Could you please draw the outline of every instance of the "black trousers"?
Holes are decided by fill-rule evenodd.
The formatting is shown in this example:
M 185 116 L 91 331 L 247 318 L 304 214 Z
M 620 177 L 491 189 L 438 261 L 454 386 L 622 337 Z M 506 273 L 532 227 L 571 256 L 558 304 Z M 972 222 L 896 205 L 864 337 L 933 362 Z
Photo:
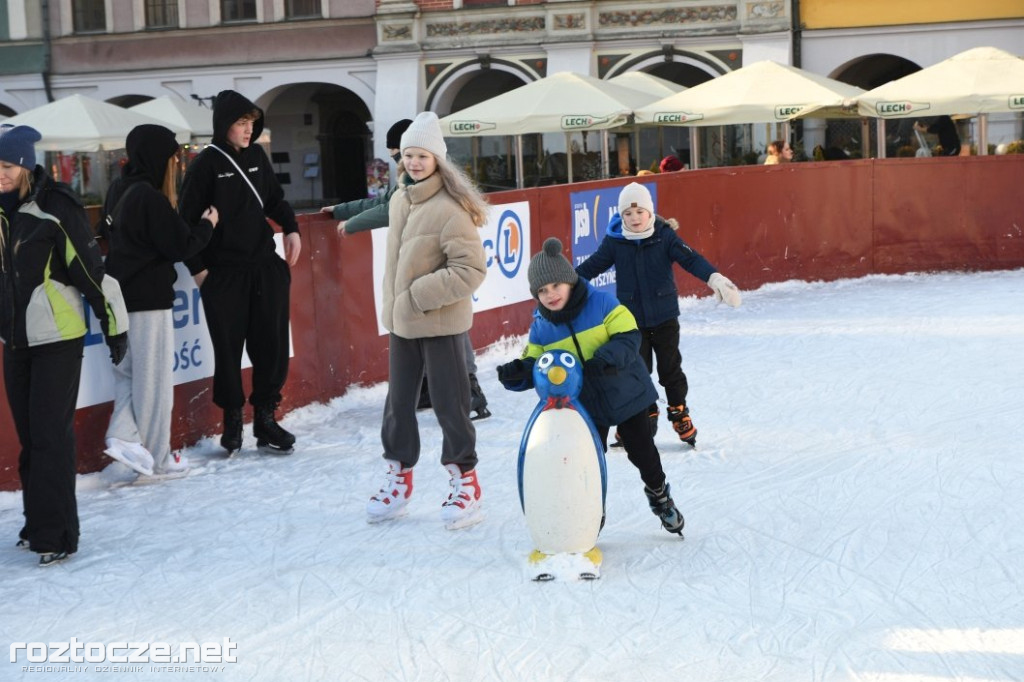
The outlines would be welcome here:
M 79 338 L 18 350 L 4 349 L 3 366 L 6 395 L 20 444 L 19 467 L 25 524 L 19 536 L 29 540 L 31 549 L 36 552 L 78 551 L 79 522 L 75 492 L 76 474 L 76 455 L 73 425 L 83 356 L 84 338 Z
M 457 464 L 462 472 L 472 470 L 477 464 L 475 427 L 470 419 L 470 383 L 466 369 L 463 334 L 409 340 L 390 333 L 389 338 L 389 381 L 381 432 L 384 458 L 401 462 L 410 468 L 418 462 L 421 447 L 416 411 L 422 381 L 425 377 L 432 407 L 443 434 L 441 461 L 442 465 Z
M 640 353 L 649 373 L 653 370 L 652 351 L 656 360 L 659 384 L 664 387 L 668 404 L 674 406 L 685 404 L 688 391 L 688 380 L 682 369 L 682 357 L 679 349 L 680 327 L 677 319 L 673 319 L 655 327 L 641 328 L 641 340 Z M 658 409 L 655 403 L 651 408 L 652 413 Z
M 645 485 L 653 490 L 658 489 L 666 480 L 659 452 L 655 444 L 651 430 L 647 411 L 644 410 L 617 425 L 617 431 L 630 462 L 639 470 L 640 476 Z M 606 443 L 609 430 L 609 426 L 595 425 L 602 443 Z
M 252 405 L 276 407 L 281 401 L 281 390 L 287 377 L 289 361 L 289 345 L 288 340 L 291 272 L 286 262 L 276 256 L 255 268 L 214 267 L 210 269 L 200 289 L 215 358 L 213 402 L 223 409 L 241 408 L 245 403 L 241 367 L 243 345 L 252 362 L 252 393 L 249 401 Z

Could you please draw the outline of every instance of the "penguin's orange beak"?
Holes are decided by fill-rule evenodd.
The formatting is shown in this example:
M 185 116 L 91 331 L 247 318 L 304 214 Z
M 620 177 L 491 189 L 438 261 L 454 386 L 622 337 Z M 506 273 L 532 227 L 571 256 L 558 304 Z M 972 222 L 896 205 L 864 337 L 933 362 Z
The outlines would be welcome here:
M 555 367 L 548 371 L 548 378 L 549 382 L 555 385 L 559 385 L 565 381 L 567 377 L 567 371 L 562 367 Z

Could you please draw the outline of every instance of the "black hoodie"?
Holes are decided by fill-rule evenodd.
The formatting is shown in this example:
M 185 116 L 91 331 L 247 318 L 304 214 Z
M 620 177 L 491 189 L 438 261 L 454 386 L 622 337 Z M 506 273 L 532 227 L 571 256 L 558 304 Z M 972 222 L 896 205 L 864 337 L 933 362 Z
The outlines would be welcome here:
M 206 219 L 197 219 L 193 228 L 177 213 L 162 192 L 168 161 L 180 149 L 173 133 L 162 125 L 139 125 L 129 133 L 126 142 L 128 161 L 122 176 L 109 189 L 104 206 L 104 216 L 111 215 L 117 207 L 114 223 L 109 228 L 109 246 L 106 264 L 107 272 L 119 281 L 128 312 L 170 309 L 174 303 L 175 262 L 192 257 L 208 243 L 214 226 Z
M 268 217 L 280 225 L 285 233 L 298 233 L 298 227 L 294 212 L 287 201 L 270 162 L 261 146 L 255 143 L 264 128 L 263 111 L 236 91 L 224 90 L 216 96 L 213 107 L 214 144 L 217 148 L 207 147 L 194 159 L 185 176 L 179 203 L 180 213 L 188 223 L 195 224 L 206 207 L 217 206 L 220 222 L 207 247 L 196 257 L 187 261 L 190 271 L 194 274 L 210 267 L 256 268 L 274 256 L 273 227 L 267 222 Z M 253 124 L 252 141 L 248 147 L 237 151 L 228 144 L 227 135 L 230 128 L 241 117 L 253 111 L 259 111 L 259 117 Z M 239 175 L 239 168 L 249 181 Z M 258 200 L 252 188 L 260 195 Z

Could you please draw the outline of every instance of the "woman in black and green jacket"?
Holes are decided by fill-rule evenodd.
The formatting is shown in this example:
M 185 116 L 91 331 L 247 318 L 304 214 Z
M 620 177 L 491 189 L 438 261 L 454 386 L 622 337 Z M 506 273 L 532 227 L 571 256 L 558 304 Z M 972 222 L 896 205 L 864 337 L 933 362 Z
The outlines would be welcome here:
M 3 366 L 6 395 L 21 446 L 19 465 L 25 520 L 17 544 L 40 554 L 40 565 L 51 565 L 78 550 L 79 528 L 75 490 L 76 461 L 73 425 L 87 324 L 83 296 L 95 314 L 116 365 L 122 359 L 127 343 L 127 315 L 118 283 L 105 275 L 103 262 L 82 206 L 70 188 L 49 178 L 42 166 L 36 166 L 35 144 L 41 134 L 29 126 L 4 126 L 0 128 L 0 339 L 4 343 Z

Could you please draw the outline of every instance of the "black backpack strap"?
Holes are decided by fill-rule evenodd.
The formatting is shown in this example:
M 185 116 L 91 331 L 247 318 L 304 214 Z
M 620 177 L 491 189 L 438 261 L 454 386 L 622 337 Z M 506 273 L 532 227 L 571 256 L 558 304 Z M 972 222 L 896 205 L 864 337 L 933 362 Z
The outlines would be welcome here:
M 100 222 L 98 231 L 101 237 L 109 242 L 110 237 L 114 222 L 118 219 L 120 212 L 125 200 L 134 188 L 142 184 L 140 181 L 129 184 L 110 212 Z

